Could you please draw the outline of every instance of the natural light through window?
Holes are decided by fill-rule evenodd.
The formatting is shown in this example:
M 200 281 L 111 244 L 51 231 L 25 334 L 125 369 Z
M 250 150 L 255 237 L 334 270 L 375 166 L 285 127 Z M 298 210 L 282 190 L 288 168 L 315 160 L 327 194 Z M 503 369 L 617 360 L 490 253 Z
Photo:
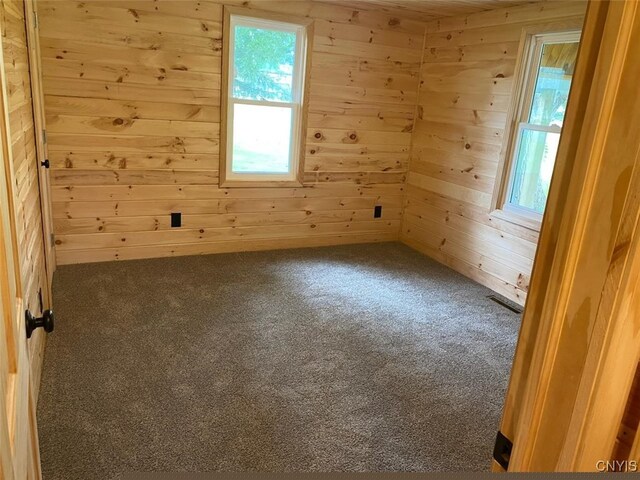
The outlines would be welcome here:
M 226 146 L 225 179 L 235 181 L 294 181 L 297 177 L 303 135 L 302 122 L 307 44 L 307 25 L 230 13 L 228 20 L 229 49 L 227 63 L 228 85 L 226 95 Z
M 575 66 L 580 36 L 579 32 L 548 34 L 532 36 L 529 52 L 527 69 L 524 77 L 514 131 L 510 142 L 508 182 L 503 209 L 534 219 L 540 219 L 544 211 L 546 205 L 572 79 Z

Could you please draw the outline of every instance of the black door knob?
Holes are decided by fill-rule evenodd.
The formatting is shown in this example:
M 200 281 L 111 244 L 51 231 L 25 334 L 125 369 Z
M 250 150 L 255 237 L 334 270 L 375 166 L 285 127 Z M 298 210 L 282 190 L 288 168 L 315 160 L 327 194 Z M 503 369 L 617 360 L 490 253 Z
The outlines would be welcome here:
M 25 315 L 26 332 L 27 338 L 30 338 L 34 330 L 42 326 L 47 333 L 54 331 L 54 315 L 53 311 L 48 309 L 43 312 L 43 316 L 39 318 L 34 317 L 29 310 L 26 310 Z
M 50 164 L 49 159 L 45 159 L 44 161 L 41 161 L 41 166 L 42 166 L 48 169 L 50 166 Z

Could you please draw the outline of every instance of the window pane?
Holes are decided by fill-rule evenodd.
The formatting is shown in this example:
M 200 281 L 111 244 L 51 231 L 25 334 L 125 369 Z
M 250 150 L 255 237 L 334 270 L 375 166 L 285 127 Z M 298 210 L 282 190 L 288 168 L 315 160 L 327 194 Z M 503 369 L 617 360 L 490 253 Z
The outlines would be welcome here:
M 532 210 L 541 214 L 544 212 L 557 151 L 560 134 L 533 130 L 522 128 L 521 133 L 520 144 L 517 154 L 512 188 L 509 203 Z
M 539 70 L 537 75 L 534 94 L 528 123 L 549 126 L 553 125 L 562 126 L 577 55 L 579 43 L 574 42 L 566 43 L 549 43 L 543 45 Z
M 296 44 L 296 34 L 292 32 L 241 26 L 235 26 L 234 33 L 234 66 L 232 94 L 234 98 L 291 102 L 293 101 L 292 88 L 293 74 Z
M 274 107 L 270 106 L 234 104 L 232 171 L 236 173 L 289 173 L 289 168 L 292 110 L 288 107 Z

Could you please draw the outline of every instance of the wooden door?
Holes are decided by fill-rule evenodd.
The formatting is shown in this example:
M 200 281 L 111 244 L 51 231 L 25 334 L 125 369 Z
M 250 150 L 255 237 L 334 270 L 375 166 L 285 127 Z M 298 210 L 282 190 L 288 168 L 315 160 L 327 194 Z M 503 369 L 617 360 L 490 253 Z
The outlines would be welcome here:
M 640 97 L 637 90 L 640 72 L 640 4 L 637 0 L 589 2 L 578 60 L 539 244 L 500 430 L 512 443 L 512 452 L 501 457 L 508 462 L 508 471 L 597 471 L 614 457 L 614 449 L 640 354 L 640 207 Z M 637 460 L 637 448 L 627 460 Z
M 11 140 L 5 155 L 5 163 L 11 167 L 5 171 L 10 175 L 14 198 L 13 210 L 18 246 L 19 267 L 22 277 L 22 297 L 25 309 L 29 309 L 35 316 L 40 316 L 44 309 L 52 308 L 49 288 L 52 270 L 47 268 L 47 240 L 51 237 L 43 233 L 50 201 L 39 194 L 48 181 L 48 172 L 40 166 L 43 152 L 39 144 L 42 128 L 36 120 L 42 117 L 38 112 L 39 92 L 38 55 L 33 53 L 37 46 L 32 2 L 24 0 L 0 1 L 0 28 L 2 83 L 4 106 L 5 136 Z M 45 332 L 38 328 L 27 343 L 32 371 L 32 384 L 34 399 L 37 403 L 45 338 Z
M 9 149 L 6 109 L 5 88 L 0 90 L 0 134 L 2 145 L 0 163 L 0 310 L 1 314 L 0 329 L 0 477 L 4 479 L 37 479 L 41 477 L 35 411 L 30 377 L 31 373 L 25 327 L 25 313 L 14 208 L 15 206 Z M 0 75 L 4 76 L 4 70 L 0 67 Z

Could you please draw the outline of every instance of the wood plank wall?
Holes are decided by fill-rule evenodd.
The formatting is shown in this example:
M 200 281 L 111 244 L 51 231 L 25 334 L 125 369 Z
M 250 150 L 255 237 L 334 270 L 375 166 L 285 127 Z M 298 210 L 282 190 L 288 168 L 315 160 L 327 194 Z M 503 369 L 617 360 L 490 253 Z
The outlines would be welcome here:
M 522 30 L 525 26 L 551 22 L 581 24 L 587 2 L 555 1 L 488 11 L 471 15 L 445 18 L 427 24 L 417 116 L 414 132 L 401 237 L 402 241 L 514 301 L 524 305 L 538 236 L 537 232 L 494 217 L 489 214 L 513 86 L 513 79 Z
M 23 0 L 3 0 L 0 4 L 0 20 L 5 73 L 11 144 L 11 154 L 15 178 L 14 191 L 17 197 L 16 210 L 16 217 L 24 300 L 27 308 L 38 317 L 41 313 L 38 293 L 41 288 L 45 292 L 46 280 L 36 153 L 27 43 L 26 37 L 24 4 Z M 33 334 L 29 344 L 32 372 L 32 383 L 35 399 L 38 395 L 44 346 L 44 335 L 41 328 Z
M 310 2 L 233 2 L 251 7 L 315 18 L 304 188 L 218 188 L 222 1 L 39 1 L 40 29 L 52 185 L 54 226 L 59 264 L 269 248 L 397 240 L 399 236 L 405 177 L 407 171 L 425 23 L 393 17 L 387 14 Z M 183 228 L 170 229 L 170 211 L 183 213 Z M 383 205 L 383 219 L 373 219 L 373 206 Z

